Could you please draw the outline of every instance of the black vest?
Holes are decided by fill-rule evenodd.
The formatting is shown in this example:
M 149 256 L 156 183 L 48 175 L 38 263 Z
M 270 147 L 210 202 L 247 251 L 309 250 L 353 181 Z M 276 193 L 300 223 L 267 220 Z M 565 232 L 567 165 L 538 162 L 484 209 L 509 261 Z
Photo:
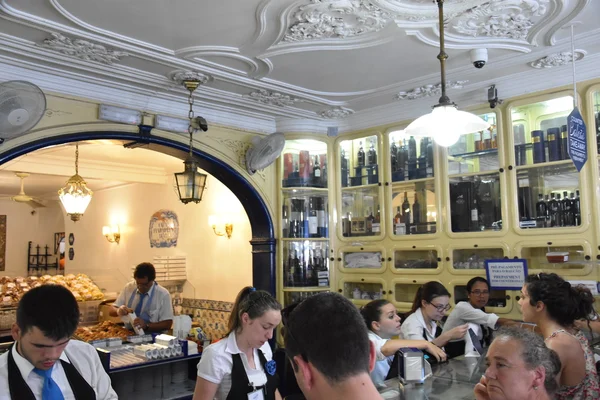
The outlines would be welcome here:
M 246 400 L 248 399 L 247 395 L 256 389 L 262 389 L 263 391 L 265 400 L 275 400 L 275 394 L 278 384 L 277 375 L 268 373 L 266 365 L 267 363 L 265 356 L 260 349 L 258 351 L 259 359 L 267 379 L 266 384 L 262 386 L 253 388 L 250 383 L 241 358 L 240 354 L 232 354 L 233 366 L 231 374 L 231 388 L 226 399 L 227 400 Z

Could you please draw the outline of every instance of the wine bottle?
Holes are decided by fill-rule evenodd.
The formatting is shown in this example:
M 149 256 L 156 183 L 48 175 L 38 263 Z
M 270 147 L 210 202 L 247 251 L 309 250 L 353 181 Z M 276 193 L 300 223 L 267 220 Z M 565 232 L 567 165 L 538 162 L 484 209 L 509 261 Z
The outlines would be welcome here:
M 558 212 L 557 221 L 558 225 L 556 226 L 564 226 L 564 212 L 563 208 L 564 204 L 562 200 L 561 199 L 561 194 L 557 192 L 556 197 Z
M 317 212 L 319 197 L 309 197 L 308 206 L 308 229 L 309 237 L 314 238 L 319 237 L 318 232 L 318 217 Z
M 288 263 L 289 265 L 288 280 L 288 285 L 289 287 L 293 287 L 297 284 L 295 284 L 296 272 L 296 263 L 295 250 L 292 249 L 292 245 L 290 245 L 289 255 L 289 259 Z
M 410 135 L 408 146 L 408 161 L 412 161 L 416 162 L 417 158 L 417 150 L 416 141 L 414 137 Z
M 426 152 L 426 156 L 427 162 L 426 161 L 427 169 L 427 177 L 433 177 L 434 175 L 433 171 L 434 165 L 434 158 L 433 145 L 432 140 L 428 140 Z
M 289 230 L 290 226 L 289 223 L 288 210 L 288 206 L 284 204 L 282 207 L 282 235 L 285 239 L 289 237 Z
M 349 180 L 348 177 L 349 173 L 348 166 L 348 160 L 345 151 L 342 147 L 340 157 L 341 171 L 341 175 L 342 187 L 348 187 Z
M 574 225 L 573 220 L 572 203 L 568 196 L 568 192 L 567 191 L 563 191 L 562 208 L 562 213 L 563 225 L 561 226 L 572 226 Z
M 305 285 L 308 286 L 314 286 L 314 277 L 315 273 L 314 268 L 314 253 L 313 251 L 309 249 L 309 259 L 307 264 L 306 273 L 306 280 Z
M 417 178 L 427 178 L 427 146 L 428 138 L 424 137 L 420 141 L 420 153 L 418 159 Z
M 537 227 L 545 227 L 547 210 L 547 206 L 545 202 L 544 201 L 543 194 L 539 193 L 541 194 L 538 194 L 538 200 L 536 204 L 536 211 Z
M 408 200 L 407 192 L 405 190 L 404 195 L 404 200 L 402 204 L 402 219 L 405 225 L 405 228 L 406 234 L 410 234 L 411 212 L 410 204 Z
M 377 212 L 374 217 L 372 224 L 372 231 L 373 235 L 379 235 L 381 232 L 381 223 L 380 208 L 379 203 L 377 207 Z
M 313 186 L 321 186 L 321 170 L 319 156 L 315 154 L 313 169 L 312 177 L 313 179 Z
M 362 145 L 362 141 L 360 142 L 359 143 L 359 148 L 357 156 L 357 166 L 360 167 L 364 167 L 365 165 L 365 153 Z
M 401 208 L 399 205 L 397 208 L 397 212 L 395 216 L 393 221 L 394 231 L 395 235 L 402 235 L 406 234 L 405 224 L 404 223 L 402 219 L 402 215 Z
M 291 204 L 289 237 L 292 238 L 302 238 L 304 235 L 303 230 L 304 224 L 303 220 L 304 204 L 304 199 L 291 199 Z
M 571 159 L 568 150 L 568 132 L 567 125 L 562 125 L 560 131 L 560 152 L 561 160 Z
M 325 209 L 325 197 L 318 197 L 317 215 L 318 229 L 318 236 L 323 238 L 328 237 L 327 226 L 327 221 Z
M 576 190 L 576 197 L 572 207 L 574 211 L 574 218 L 575 226 L 577 226 L 581 225 L 581 219 L 580 198 L 580 194 L 579 190 Z
M 398 168 L 402 169 L 402 170 L 406 171 L 407 167 L 408 157 L 408 149 L 404 140 L 400 140 L 399 143 L 400 145 L 398 149 Z
M 551 227 L 555 227 L 559 226 L 559 207 L 557 202 L 555 193 L 551 193 L 551 198 L 548 204 L 549 209 L 550 225 Z
M 470 230 L 473 231 L 478 231 L 479 229 L 479 215 L 478 204 L 476 196 L 473 194 L 471 203 L 470 212 Z
M 390 156 L 391 172 L 393 173 L 397 171 L 398 167 L 398 159 L 397 155 L 398 151 L 398 147 L 396 146 L 395 141 L 392 140 L 392 142 L 390 148 Z
M 421 206 L 418 200 L 418 196 L 416 191 L 414 194 L 414 202 L 412 206 L 412 215 L 413 221 L 412 226 L 414 226 L 413 230 L 414 229 L 413 233 L 419 233 L 422 227 L 421 226 Z
M 377 154 L 374 145 L 374 140 L 370 142 L 370 147 L 368 153 L 368 165 L 373 166 L 373 165 L 377 165 Z
M 545 227 L 549 227 L 551 226 L 550 207 L 550 198 L 548 194 L 546 194 L 545 197 L 546 210 Z
M 303 262 L 303 252 L 301 251 L 295 251 L 295 260 L 294 258 L 296 277 L 295 275 L 295 280 L 296 286 L 303 286 L 305 281 L 304 278 L 305 274 Z

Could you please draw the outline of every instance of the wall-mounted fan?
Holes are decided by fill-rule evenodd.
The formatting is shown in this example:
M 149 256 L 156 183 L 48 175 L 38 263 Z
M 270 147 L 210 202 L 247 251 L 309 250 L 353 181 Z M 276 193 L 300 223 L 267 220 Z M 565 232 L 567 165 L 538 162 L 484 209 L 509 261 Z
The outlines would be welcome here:
M 40 120 L 44 114 L 46 107 L 46 99 L 44 94 L 39 87 L 29 82 L 23 81 L 8 81 L 0 84 L 0 144 L 5 140 L 14 138 L 32 129 Z
M 11 196 L 1 196 L 0 199 L 9 199 L 21 203 L 25 203 L 33 208 L 46 207 L 46 202 L 39 198 L 27 195 L 24 190 L 24 180 L 31 174 L 23 172 L 15 172 L 15 175 L 21 179 L 21 186 L 20 191 L 17 195 Z
M 252 175 L 258 170 L 264 169 L 275 161 L 279 156 L 285 145 L 285 138 L 283 133 L 276 132 L 261 139 L 257 137 L 253 138 L 251 147 L 246 151 L 246 167 L 249 174 Z

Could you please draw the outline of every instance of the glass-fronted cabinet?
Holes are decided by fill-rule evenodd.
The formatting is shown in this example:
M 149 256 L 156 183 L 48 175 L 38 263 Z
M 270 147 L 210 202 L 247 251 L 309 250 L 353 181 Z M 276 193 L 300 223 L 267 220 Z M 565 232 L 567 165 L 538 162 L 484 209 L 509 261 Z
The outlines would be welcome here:
M 502 161 L 502 141 L 498 131 L 500 118 L 499 113 L 491 112 L 478 115 L 489 123 L 490 127 L 483 131 L 462 135 L 457 143 L 447 149 L 450 216 L 450 232 L 457 233 L 486 231 L 491 232 L 501 231 L 503 227 L 502 205 L 501 200 L 504 189 L 501 181 Z
M 396 274 L 415 274 L 419 275 L 430 274 L 438 274 L 442 266 L 441 251 L 438 247 L 433 246 L 421 247 L 413 246 L 410 248 L 396 248 L 394 251 L 392 272 Z
M 529 271 L 537 271 L 554 272 L 560 275 L 586 275 L 598 267 L 598 261 L 591 256 L 591 245 L 586 241 L 560 240 L 561 241 L 554 240 L 551 242 L 524 242 L 517 247 L 520 257 L 527 260 Z
M 450 248 L 450 257 L 449 259 L 452 273 L 463 275 L 473 275 L 471 274 L 485 275 L 485 260 L 496 260 L 508 258 L 508 246 L 498 247 L 474 245 L 474 247 L 468 248 Z
M 381 247 L 371 246 L 355 248 L 344 248 L 340 249 L 340 253 L 338 261 L 339 270 L 344 273 L 356 273 L 363 274 L 382 273 L 386 268 L 385 250 Z
M 486 312 L 490 312 L 498 314 L 505 314 L 510 312 L 513 307 L 514 295 L 514 291 L 498 290 L 490 290 L 488 302 L 486 306 Z M 456 304 L 461 301 L 468 301 L 468 293 L 466 287 L 466 282 L 452 282 L 450 291 L 452 295 L 451 300 Z
M 378 135 L 371 135 L 339 142 L 339 156 L 341 195 L 341 204 L 339 210 L 339 221 L 340 237 L 375 237 L 380 238 L 384 235 L 385 223 L 381 218 L 384 212 L 381 196 L 381 177 Z
M 364 305 L 373 300 L 382 299 L 387 298 L 387 286 L 385 280 L 378 278 L 358 278 L 354 279 L 345 277 L 341 279 L 340 278 L 338 292 L 340 293 L 345 297 L 349 299 L 355 304 L 360 306 Z
M 570 228 L 583 226 L 580 191 L 581 185 L 581 175 L 574 166 L 569 156 L 568 145 L 567 118 L 573 108 L 573 96 L 566 95 L 538 102 L 511 107 L 511 115 L 514 151 L 512 155 L 516 172 L 516 191 L 518 203 L 518 222 L 514 225 L 518 231 L 543 228 Z

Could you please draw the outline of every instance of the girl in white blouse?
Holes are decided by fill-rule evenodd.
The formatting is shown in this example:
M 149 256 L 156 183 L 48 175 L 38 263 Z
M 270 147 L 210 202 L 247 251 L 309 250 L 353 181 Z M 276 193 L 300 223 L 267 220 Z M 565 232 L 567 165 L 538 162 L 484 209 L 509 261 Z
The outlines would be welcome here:
M 404 339 L 409 339 L 413 340 L 424 339 L 429 341 L 439 347 L 443 347 L 451 340 L 458 340 L 464 337 L 468 329 L 468 324 L 459 325 L 443 333 L 441 328 L 438 324 L 450 308 L 449 302 L 450 294 L 441 283 L 434 281 L 430 281 L 421 286 L 417 292 L 412 306 L 411 313 L 402 325 L 400 336 Z

